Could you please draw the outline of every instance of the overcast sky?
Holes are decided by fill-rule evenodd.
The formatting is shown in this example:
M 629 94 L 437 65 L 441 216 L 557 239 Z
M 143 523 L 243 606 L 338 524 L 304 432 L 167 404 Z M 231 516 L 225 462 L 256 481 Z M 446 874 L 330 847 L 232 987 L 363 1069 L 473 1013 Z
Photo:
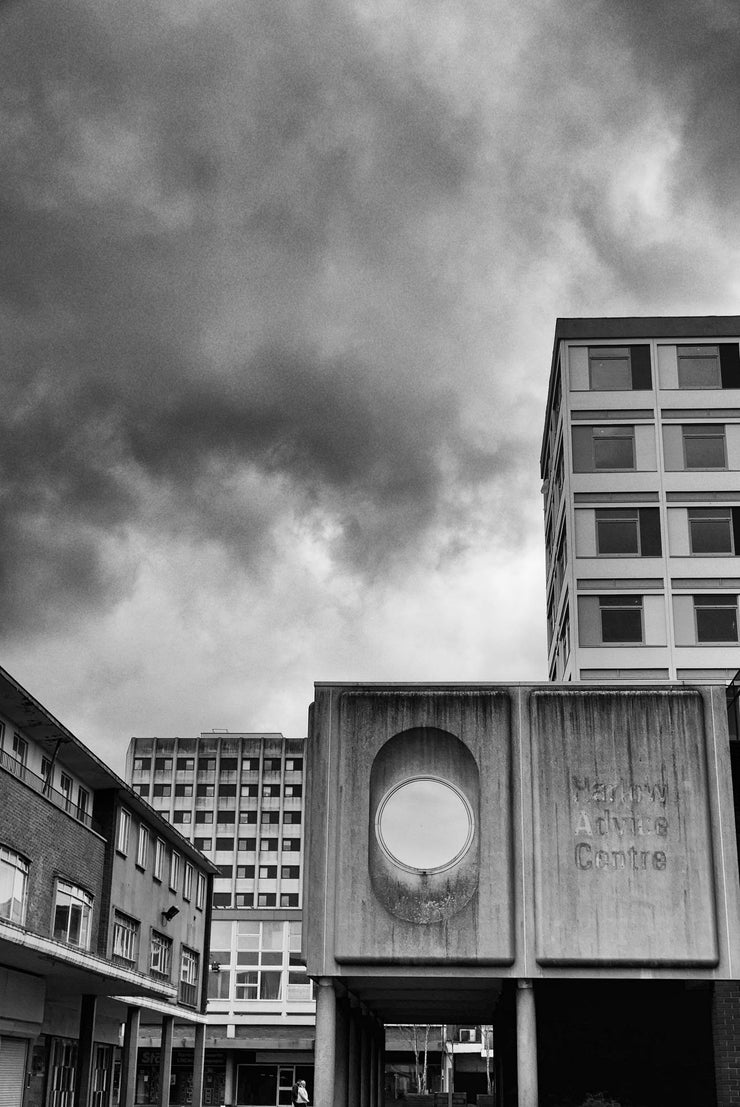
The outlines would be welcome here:
M 304 734 L 314 680 L 500 681 L 546 679 L 543 535 L 538 456 L 556 316 L 738 313 L 740 226 L 740 9 L 736 0 L 75 0 L 0 1 L 0 211 L 2 248 L 0 418 L 0 663 L 119 772 L 130 735 L 191 736 L 213 727 Z

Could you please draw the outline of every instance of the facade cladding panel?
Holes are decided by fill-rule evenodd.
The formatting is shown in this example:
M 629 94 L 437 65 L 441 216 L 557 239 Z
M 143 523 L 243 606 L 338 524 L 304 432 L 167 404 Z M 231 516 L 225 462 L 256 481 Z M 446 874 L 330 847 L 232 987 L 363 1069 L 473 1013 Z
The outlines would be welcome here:
M 740 594 L 740 378 L 740 317 L 561 319 L 557 321 L 541 461 L 546 535 L 549 676 L 554 680 L 687 679 L 727 682 L 740 667 L 740 630 L 736 611 Z

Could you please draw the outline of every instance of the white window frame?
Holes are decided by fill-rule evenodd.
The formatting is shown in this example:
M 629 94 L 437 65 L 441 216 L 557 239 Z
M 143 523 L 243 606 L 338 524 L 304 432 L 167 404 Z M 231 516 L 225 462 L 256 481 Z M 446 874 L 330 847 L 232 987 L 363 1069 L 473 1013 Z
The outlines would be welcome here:
M 140 925 L 138 921 L 118 910 L 114 910 L 113 936 L 112 951 L 114 957 L 118 957 L 127 962 L 135 965 L 138 959 L 138 952 Z
M 155 841 L 155 850 L 153 874 L 154 880 L 163 881 L 163 875 L 166 851 L 166 846 L 163 839 L 157 837 Z
M 9 913 L 0 912 L 0 917 L 22 926 L 25 921 L 27 903 L 30 862 L 22 855 L 8 847 L 0 844 L 0 869 L 5 869 L 9 875 L 8 884 L 9 895 L 6 900 L 9 905 Z
M 132 819 L 131 814 L 126 808 L 120 807 L 118 815 L 118 822 L 116 842 L 116 847 L 117 851 L 125 856 L 128 854 L 130 834 Z
M 206 889 L 206 878 L 204 874 L 198 871 L 196 886 L 196 908 L 199 910 L 203 910 L 205 905 Z
M 142 822 L 138 828 L 137 853 L 136 863 L 139 868 L 146 869 L 148 863 L 150 836 L 150 832 L 148 826 Z
M 82 888 L 58 876 L 56 882 L 53 913 L 52 934 L 55 940 L 83 949 L 89 949 L 94 898 Z M 70 936 L 72 919 L 75 905 L 79 911 L 79 941 L 71 941 Z M 67 921 L 64 929 L 66 936 L 62 936 L 57 933 L 57 911 L 61 908 L 67 907 Z M 66 897 L 67 902 L 60 902 L 60 897 Z
M 172 956 L 172 940 L 156 930 L 152 930 L 150 945 L 149 968 L 151 974 L 170 979 Z
M 186 860 L 184 865 L 183 886 L 183 899 L 190 901 L 192 894 L 192 889 L 194 869 L 192 864 Z
M 179 891 L 179 884 L 181 865 L 181 857 L 179 853 L 173 849 L 171 852 L 170 865 L 169 886 L 172 891 Z

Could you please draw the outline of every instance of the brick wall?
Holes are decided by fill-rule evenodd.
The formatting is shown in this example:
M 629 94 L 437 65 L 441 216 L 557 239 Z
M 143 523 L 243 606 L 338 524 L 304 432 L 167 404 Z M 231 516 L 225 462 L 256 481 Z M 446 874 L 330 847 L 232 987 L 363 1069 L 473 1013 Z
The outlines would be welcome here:
M 101 838 L 12 775 L 0 771 L 0 809 L 2 816 L 0 843 L 25 856 L 30 863 L 29 870 L 28 901 L 25 924 L 27 929 L 46 937 L 52 937 L 52 918 L 56 879 L 58 875 L 83 888 L 94 897 L 90 949 L 96 950 L 102 893 L 105 844 Z
M 740 1101 L 740 982 L 717 981 L 714 985 L 712 1008 L 712 1022 L 714 1046 L 716 1088 L 717 1092 L 717 1107 L 735 1107 Z

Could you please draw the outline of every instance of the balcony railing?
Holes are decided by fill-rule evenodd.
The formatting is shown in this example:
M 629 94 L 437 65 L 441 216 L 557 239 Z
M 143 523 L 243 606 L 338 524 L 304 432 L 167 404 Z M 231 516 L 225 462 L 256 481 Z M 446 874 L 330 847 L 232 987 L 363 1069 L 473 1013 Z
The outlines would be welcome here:
M 6 751 L 0 751 L 0 766 L 23 782 L 34 790 L 48 799 L 56 806 L 86 826 L 100 833 L 100 828 L 93 820 L 89 812 L 81 811 L 70 795 L 56 789 L 48 787 L 46 780 L 32 771 L 19 760 L 11 755 Z

